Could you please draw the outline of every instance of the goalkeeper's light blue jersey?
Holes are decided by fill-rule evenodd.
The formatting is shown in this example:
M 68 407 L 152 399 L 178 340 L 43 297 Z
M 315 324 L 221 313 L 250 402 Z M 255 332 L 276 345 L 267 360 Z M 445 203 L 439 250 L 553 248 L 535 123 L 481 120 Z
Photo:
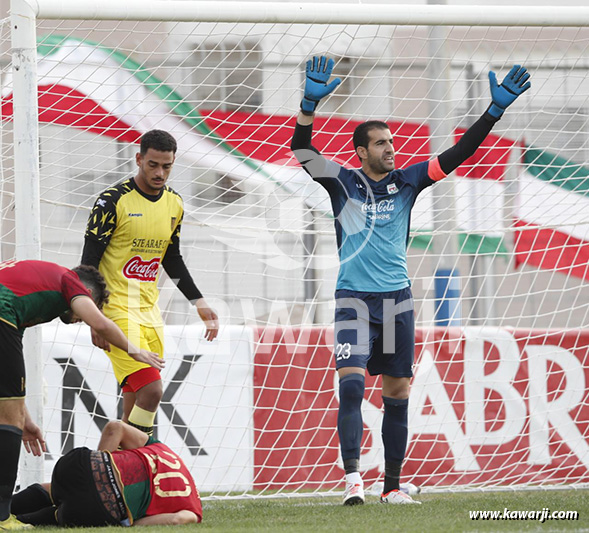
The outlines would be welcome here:
M 384 292 L 400 290 L 411 285 L 407 269 L 406 252 L 409 234 L 411 211 L 418 194 L 426 187 L 436 183 L 427 172 L 435 174 L 437 160 L 418 163 L 401 170 L 394 170 L 379 182 L 373 181 L 360 170 L 347 169 L 332 161 L 325 160 L 325 170 L 315 180 L 323 186 L 329 194 L 334 215 L 340 266 L 336 288 L 365 292 Z M 435 176 L 436 181 L 442 177 L 439 170 Z

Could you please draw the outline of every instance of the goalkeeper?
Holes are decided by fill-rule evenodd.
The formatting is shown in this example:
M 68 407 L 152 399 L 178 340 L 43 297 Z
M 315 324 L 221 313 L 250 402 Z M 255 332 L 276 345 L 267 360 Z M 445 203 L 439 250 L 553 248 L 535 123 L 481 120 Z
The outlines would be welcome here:
M 336 288 L 334 354 L 339 380 L 339 406 L 337 427 L 346 480 L 343 504 L 348 505 L 364 503 L 364 493 L 359 462 L 363 426 L 361 408 L 365 387 L 365 370 L 372 375 L 382 375 L 382 395 L 384 407 L 382 430 L 385 459 L 385 477 L 381 502 L 395 504 L 421 503 L 399 490 L 401 470 L 406 451 L 408 432 L 408 398 L 414 358 L 414 311 L 406 260 L 411 210 L 419 193 L 447 176 L 475 152 L 509 105 L 530 87 L 529 74 L 523 66 L 515 65 L 499 85 L 493 72 L 489 73 L 491 102 L 484 114 L 469 128 L 455 145 L 432 159 L 396 170 L 392 133 L 385 122 L 373 120 L 360 124 L 353 133 L 353 145 L 361 165 L 360 169 L 348 169 L 323 157 L 311 143 L 314 114 L 321 99 L 330 94 L 342 81 L 338 78 L 330 81 L 334 61 L 325 57 L 315 57 L 307 62 L 304 94 L 291 145 L 296 158 L 310 176 L 328 191 L 334 215 L 340 265 Z

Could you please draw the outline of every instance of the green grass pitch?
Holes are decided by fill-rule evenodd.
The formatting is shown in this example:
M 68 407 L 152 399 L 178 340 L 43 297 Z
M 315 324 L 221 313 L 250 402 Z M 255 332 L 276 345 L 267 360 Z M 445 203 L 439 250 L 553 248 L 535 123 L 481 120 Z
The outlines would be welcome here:
M 178 531 L 187 532 L 302 532 L 348 532 L 353 533 L 376 532 L 456 532 L 535 531 L 544 533 L 555 531 L 589 531 L 589 490 L 555 490 L 421 494 L 418 498 L 424 503 L 419 505 L 396 506 L 379 504 L 376 496 L 368 495 L 365 506 L 343 507 L 340 503 L 340 498 L 325 497 L 265 499 L 207 500 L 203 501 L 204 519 L 202 524 L 182 526 Z M 510 511 L 540 511 L 546 507 L 551 511 L 578 511 L 578 520 L 548 520 L 542 523 L 537 520 L 474 520 L 470 518 L 469 511 L 483 510 L 504 512 L 505 507 Z M 139 528 L 146 533 L 171 530 L 171 526 L 151 526 Z M 112 528 L 92 528 L 96 532 L 114 532 L 122 529 Z M 69 532 L 91 531 L 87 529 L 68 529 Z M 58 528 L 43 528 L 42 531 L 52 531 Z

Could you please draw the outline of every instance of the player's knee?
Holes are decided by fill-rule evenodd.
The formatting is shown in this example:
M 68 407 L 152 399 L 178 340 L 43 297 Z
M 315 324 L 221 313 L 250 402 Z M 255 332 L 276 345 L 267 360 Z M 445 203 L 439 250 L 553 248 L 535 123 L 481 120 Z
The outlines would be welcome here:
M 339 389 L 340 405 L 345 404 L 361 404 L 364 397 L 365 385 L 365 379 L 363 374 L 349 374 L 343 377 L 339 381 Z
M 108 421 L 102 431 L 103 436 L 106 435 L 106 436 L 110 436 L 121 431 L 122 422 L 117 420 L 110 420 L 112 421 Z
M 158 380 L 143 387 L 136 392 L 135 404 L 149 411 L 155 411 L 157 408 L 163 396 L 163 388 L 161 380 Z
M 410 386 L 410 378 L 403 377 L 399 378 L 383 375 L 382 378 L 382 396 L 404 400 L 409 398 Z

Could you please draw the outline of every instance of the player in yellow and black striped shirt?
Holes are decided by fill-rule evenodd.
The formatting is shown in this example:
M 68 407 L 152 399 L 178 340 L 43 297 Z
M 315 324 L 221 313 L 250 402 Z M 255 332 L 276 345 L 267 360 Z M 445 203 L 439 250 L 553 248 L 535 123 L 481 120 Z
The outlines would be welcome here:
M 166 185 L 174 163 L 177 146 L 174 138 L 167 132 L 153 129 L 141 137 L 140 152 L 136 154 L 137 175 L 103 191 L 96 200 L 87 225 L 82 263 L 97 267 L 104 277 L 111 294 L 109 303 L 104 309 L 105 315 L 115 321 L 133 342 L 163 356 L 163 323 L 157 303 L 159 294 L 157 286 L 160 263 L 188 300 L 196 306 L 199 315 L 206 325 L 205 339 L 211 341 L 218 335 L 218 316 L 208 305 L 193 280 L 180 253 L 180 229 L 183 216 L 183 203 L 181 197 Z M 123 390 L 123 420 L 151 435 L 156 411 L 163 393 L 159 371 L 137 363 L 93 333 L 93 343 L 104 349 L 111 360 L 116 378 Z

